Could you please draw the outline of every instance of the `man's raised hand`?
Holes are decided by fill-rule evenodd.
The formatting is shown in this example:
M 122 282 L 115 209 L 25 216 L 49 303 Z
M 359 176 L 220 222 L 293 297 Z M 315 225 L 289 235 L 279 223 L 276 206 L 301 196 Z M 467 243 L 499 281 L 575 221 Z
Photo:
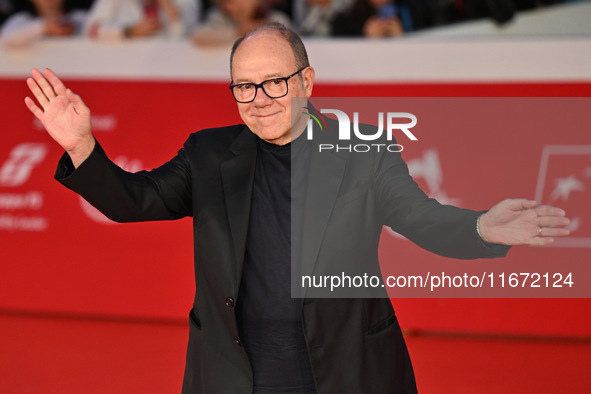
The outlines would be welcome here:
M 78 95 L 74 94 L 71 90 L 66 88 L 59 78 L 50 69 L 45 69 L 41 72 L 34 68 L 31 73 L 32 77 L 27 79 L 27 85 L 38 102 L 39 106 L 29 97 L 25 97 L 25 103 L 34 116 L 39 119 L 49 134 L 69 155 L 75 167 L 79 166 L 90 154 L 94 148 L 95 142 L 91 132 L 91 112 Z
M 559 208 L 549 206 L 539 205 L 536 201 L 521 199 L 508 199 L 501 202 L 479 217 L 479 231 L 484 241 L 492 243 L 510 245 L 543 245 L 553 242 L 555 237 L 565 236 L 571 233 L 565 227 L 569 225 L 569 221 L 565 216 L 565 211 Z

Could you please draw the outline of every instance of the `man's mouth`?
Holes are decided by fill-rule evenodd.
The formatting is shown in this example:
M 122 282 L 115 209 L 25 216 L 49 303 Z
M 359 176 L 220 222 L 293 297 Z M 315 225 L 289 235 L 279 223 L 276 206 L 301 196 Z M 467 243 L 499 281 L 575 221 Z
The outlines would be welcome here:
M 272 113 L 268 114 L 260 114 L 254 115 L 255 117 L 260 118 L 268 118 L 277 114 L 278 113 Z

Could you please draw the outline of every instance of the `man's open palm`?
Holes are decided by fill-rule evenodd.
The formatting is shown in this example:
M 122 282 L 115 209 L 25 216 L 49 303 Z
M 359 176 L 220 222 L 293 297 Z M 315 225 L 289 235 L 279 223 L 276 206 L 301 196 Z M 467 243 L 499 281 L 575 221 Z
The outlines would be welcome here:
M 33 69 L 31 73 L 33 78 L 27 78 L 27 84 L 39 104 L 39 106 L 29 97 L 24 98 L 28 108 L 41 122 L 51 137 L 68 152 L 76 167 L 89 155 L 94 147 L 95 142 L 91 132 L 91 116 L 89 108 L 85 105 L 81 98 L 65 87 L 58 77 L 50 69 L 45 69 L 42 74 L 39 70 Z
M 565 213 L 562 209 L 550 206 L 540 205 L 535 201 L 520 199 L 507 199 L 496 205 L 479 218 L 480 232 L 483 239 L 488 242 L 493 243 L 511 245 L 545 245 L 554 241 L 554 237 L 566 236 L 570 233 L 565 227 L 569 225 L 569 220 L 565 217 Z

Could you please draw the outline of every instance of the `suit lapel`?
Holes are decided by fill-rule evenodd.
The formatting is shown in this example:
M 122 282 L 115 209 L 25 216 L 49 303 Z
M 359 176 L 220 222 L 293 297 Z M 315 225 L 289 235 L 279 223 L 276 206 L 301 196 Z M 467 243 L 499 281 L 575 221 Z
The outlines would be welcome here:
M 228 157 L 222 161 L 220 167 L 226 207 L 234 251 L 235 262 L 234 266 L 236 285 L 239 286 L 245 254 L 252 195 L 257 154 L 257 140 L 255 135 L 245 126 L 243 131 L 229 148 Z M 302 248 L 302 275 L 311 275 L 315 266 L 322 243 L 323 237 L 335 203 L 345 171 L 346 161 L 332 153 L 319 153 L 313 150 L 311 154 L 303 223 Z
M 346 161 L 332 153 L 319 153 L 313 149 L 311 157 L 303 224 L 302 247 L 302 275 L 311 275 L 317 262 L 319 252 L 327 225 L 331 216 L 344 174 Z M 312 144 L 312 149 L 318 148 Z
M 236 286 L 239 286 L 245 253 L 252 194 L 257 153 L 257 143 L 256 136 L 245 126 L 242 132 L 230 147 L 228 157 L 221 164 L 221 173 L 226 207 L 234 249 L 235 261 L 235 274 Z

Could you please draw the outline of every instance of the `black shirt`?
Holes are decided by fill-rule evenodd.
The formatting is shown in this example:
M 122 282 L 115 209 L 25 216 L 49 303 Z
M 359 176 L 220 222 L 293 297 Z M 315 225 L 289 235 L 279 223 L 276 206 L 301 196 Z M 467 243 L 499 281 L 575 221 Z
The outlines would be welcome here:
M 251 362 L 254 374 L 254 393 L 287 393 L 316 394 L 314 380 L 302 327 L 302 298 L 291 298 L 291 250 L 292 182 L 291 178 L 292 146 L 302 153 L 301 144 L 298 140 L 281 147 L 259 139 L 245 260 L 237 305 L 237 316 L 242 342 Z M 298 187 L 295 198 L 302 199 L 305 194 L 303 189 Z

